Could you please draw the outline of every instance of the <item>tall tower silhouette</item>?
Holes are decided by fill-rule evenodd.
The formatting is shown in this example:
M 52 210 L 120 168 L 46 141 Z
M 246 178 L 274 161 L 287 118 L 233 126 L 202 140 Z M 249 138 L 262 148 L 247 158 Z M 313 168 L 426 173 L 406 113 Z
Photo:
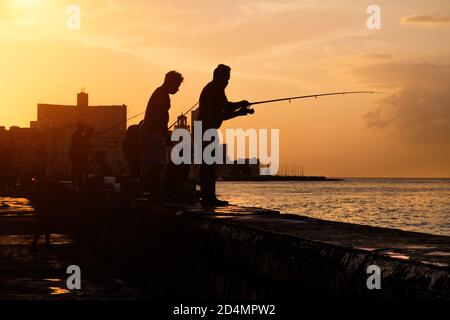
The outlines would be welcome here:
M 80 107 L 88 107 L 88 94 L 84 92 L 84 88 L 82 88 L 80 93 L 77 94 L 77 106 Z

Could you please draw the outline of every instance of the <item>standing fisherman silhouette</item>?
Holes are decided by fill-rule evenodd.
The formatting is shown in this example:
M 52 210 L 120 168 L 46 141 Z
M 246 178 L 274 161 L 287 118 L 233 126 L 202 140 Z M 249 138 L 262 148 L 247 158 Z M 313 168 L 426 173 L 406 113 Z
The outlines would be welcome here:
M 225 88 L 227 87 L 230 77 L 231 67 L 221 64 L 214 70 L 213 80 L 205 86 L 201 93 L 199 103 L 199 115 L 198 120 L 202 122 L 202 136 L 205 131 L 209 129 L 219 129 L 223 121 L 253 113 L 254 111 L 248 108 L 251 104 L 245 100 L 238 102 L 229 102 L 225 93 Z M 202 206 L 217 206 L 228 205 L 228 201 L 219 200 L 216 196 L 216 178 L 215 176 L 216 164 L 206 164 L 202 156 L 202 163 L 200 169 L 200 182 L 202 202 Z M 210 142 L 203 142 L 203 150 Z
M 156 89 L 151 96 L 148 102 L 144 119 L 139 128 L 140 142 L 140 149 L 142 177 L 144 181 L 148 178 L 147 183 L 153 200 L 165 200 L 163 187 L 164 179 L 163 174 L 168 161 L 168 147 L 171 143 L 171 140 L 168 128 L 169 114 L 169 110 L 171 106 L 170 100 L 170 96 L 178 92 L 180 86 L 184 79 L 182 75 L 175 71 L 170 71 L 165 75 L 165 79 L 163 85 Z
M 93 130 L 89 126 L 79 123 L 76 130 L 72 135 L 69 153 L 70 158 L 72 166 L 72 182 L 75 188 L 78 189 L 85 185 L 88 173 L 89 167 L 89 163 L 88 159 L 90 151 L 90 137 L 92 136 Z
M 122 148 L 130 169 L 130 177 L 135 178 L 139 178 L 140 174 L 140 162 L 139 139 L 139 129 L 143 121 L 138 124 L 132 125 L 127 129 L 125 137 L 122 143 Z

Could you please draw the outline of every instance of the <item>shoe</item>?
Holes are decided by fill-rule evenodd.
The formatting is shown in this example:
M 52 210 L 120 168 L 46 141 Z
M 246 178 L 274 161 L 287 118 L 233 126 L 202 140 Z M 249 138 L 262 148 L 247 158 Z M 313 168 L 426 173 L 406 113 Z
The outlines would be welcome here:
M 212 207 L 225 206 L 229 205 L 229 203 L 228 201 L 220 200 L 216 198 L 214 199 L 202 199 L 201 202 L 202 206 L 205 207 Z

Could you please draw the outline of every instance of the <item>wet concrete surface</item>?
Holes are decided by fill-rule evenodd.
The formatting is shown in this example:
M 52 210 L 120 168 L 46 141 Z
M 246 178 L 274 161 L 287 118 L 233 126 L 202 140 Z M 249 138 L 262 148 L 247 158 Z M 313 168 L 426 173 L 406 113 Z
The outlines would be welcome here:
M 276 211 L 257 208 L 231 206 L 215 208 L 203 208 L 199 205 L 151 204 L 144 200 L 135 199 L 130 202 L 113 201 L 109 198 L 90 200 L 68 191 L 55 205 L 60 219 L 72 225 L 71 237 L 60 231 L 50 246 L 39 244 L 39 251 L 31 251 L 30 246 L 36 218 L 28 212 L 17 214 L 0 216 L 0 299 L 146 299 L 150 297 L 220 299 L 295 299 L 313 296 L 322 298 L 361 299 L 449 299 L 450 237 L 430 235 L 404 231 L 328 221 L 281 214 Z M 368 292 L 366 267 L 372 264 L 380 265 L 383 273 L 383 290 L 378 293 Z M 82 291 L 68 291 L 65 284 L 67 278 L 66 267 L 72 264 L 80 265 L 82 273 Z
M 15 210 L 14 212 L 0 215 L 0 300 L 61 300 L 140 299 L 142 294 L 120 280 L 108 274 L 97 271 L 87 266 L 82 251 L 68 235 L 58 234 L 51 234 L 51 241 L 49 245 L 44 244 L 44 237 L 42 235 L 36 251 L 31 246 L 36 221 L 31 209 L 22 212 Z M 82 290 L 68 290 L 66 282 L 69 276 L 66 272 L 69 265 L 79 265 L 81 269 L 81 282 Z
M 202 208 L 198 206 L 179 206 L 169 204 L 179 217 L 190 217 L 194 220 L 193 225 L 207 234 L 206 239 L 220 248 L 220 254 L 216 258 L 250 274 L 258 274 L 260 279 L 269 279 L 271 283 L 283 284 L 284 288 L 272 297 L 290 292 L 282 297 L 290 299 L 294 296 L 312 295 L 316 297 L 338 299 L 366 299 L 385 300 L 408 299 L 450 299 L 450 237 L 403 231 L 395 229 L 383 228 L 322 220 L 294 215 L 287 215 L 264 209 L 229 206 L 220 208 Z M 372 265 L 380 267 L 383 286 L 383 290 L 369 291 L 366 286 L 367 268 Z
M 300 239 L 325 243 L 341 247 L 364 251 L 398 260 L 413 262 L 441 267 L 445 270 L 450 270 L 450 237 L 403 231 L 396 229 L 384 228 L 329 221 L 294 215 L 281 214 L 277 211 L 266 209 L 247 207 L 230 206 L 214 208 L 203 208 L 197 205 L 191 206 L 185 205 L 167 204 L 180 209 L 179 214 L 188 212 L 201 215 L 224 223 L 262 231 L 291 236 Z

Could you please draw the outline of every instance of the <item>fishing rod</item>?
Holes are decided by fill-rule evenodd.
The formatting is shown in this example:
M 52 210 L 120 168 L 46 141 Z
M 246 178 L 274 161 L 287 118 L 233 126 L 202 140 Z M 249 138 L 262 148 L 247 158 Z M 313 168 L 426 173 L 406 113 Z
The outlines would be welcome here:
M 342 91 L 344 92 L 339 92 L 325 93 L 315 94 L 300 96 L 284 98 L 268 100 L 254 102 L 250 102 L 250 106 L 254 105 L 270 103 L 284 101 L 288 101 L 300 99 L 312 98 L 316 98 L 326 96 L 342 95 L 355 94 L 383 94 L 390 95 L 394 98 L 396 96 L 390 93 L 378 91 Z
M 342 95 L 355 94 L 381 94 L 390 95 L 395 98 L 395 95 L 387 92 L 377 91 L 344 91 L 340 92 L 324 93 L 308 95 L 292 97 L 276 99 L 253 102 L 250 102 L 249 107 L 253 105 L 263 104 L 277 102 L 285 101 L 298 100 L 296 99 L 316 98 L 326 96 Z M 183 113 L 181 115 L 185 115 L 189 112 L 199 104 L 199 102 L 198 102 L 190 108 L 190 109 Z M 176 121 L 168 128 L 170 129 L 178 122 Z M 250 109 L 252 112 L 249 113 L 254 113 L 254 111 Z
M 395 98 L 395 95 L 387 92 L 377 91 L 344 91 L 340 92 L 324 93 L 308 95 L 277 99 L 267 100 L 254 102 L 250 102 L 249 107 L 253 105 L 263 104 L 284 101 L 288 101 L 300 99 L 312 98 L 316 98 L 326 96 L 342 95 L 355 94 L 383 94 L 390 95 Z M 181 114 L 185 115 L 189 112 L 199 104 L 199 102 L 195 103 L 190 109 Z M 177 122 L 176 120 L 168 129 L 170 130 Z M 248 113 L 252 114 L 255 112 L 251 108 Z
M 94 134 L 93 136 L 95 136 L 106 133 L 107 131 L 111 130 L 120 125 L 145 113 L 147 111 L 144 111 L 117 123 L 99 132 Z M 115 142 L 111 142 L 103 144 L 92 146 L 95 147 L 115 146 L 122 142 L 120 141 L 113 141 Z M 198 102 L 186 111 L 181 114 L 185 115 L 193 109 L 200 103 Z M 178 120 L 177 120 L 168 128 L 170 130 L 176 123 L 177 125 Z
M 326 96 L 342 95 L 355 94 L 383 94 L 390 95 L 395 98 L 395 95 L 390 93 L 378 91 L 341 91 L 343 92 L 323 93 L 315 94 L 300 96 L 284 98 L 268 100 L 254 102 L 250 102 L 249 107 L 253 105 L 263 104 L 276 102 L 296 100 L 299 99 L 316 98 Z M 135 115 L 108 128 L 93 135 L 98 135 L 106 132 L 116 127 L 117 126 L 122 124 L 145 113 L 145 111 Z M 181 114 L 185 115 L 197 106 L 200 104 L 197 102 L 186 111 Z M 174 121 L 168 129 L 170 129 L 179 121 Z M 251 108 L 252 113 L 254 112 Z
M 111 126 L 106 128 L 106 129 L 100 131 L 93 134 L 93 136 L 95 136 L 103 134 L 123 124 L 128 122 L 128 121 L 133 119 L 145 113 L 145 111 L 143 112 L 141 112 L 133 116 L 121 121 L 116 123 Z
M 143 115 L 146 111 L 143 111 L 133 116 L 114 124 L 111 126 L 103 130 L 98 132 L 93 135 L 94 136 L 100 135 L 107 132 L 108 131 L 113 129 L 118 126 L 131 120 L 139 116 Z M 182 114 L 182 115 L 186 115 L 189 112 L 199 104 L 199 102 L 193 105 L 193 106 L 183 113 Z M 168 129 L 171 129 L 177 122 L 176 120 Z

